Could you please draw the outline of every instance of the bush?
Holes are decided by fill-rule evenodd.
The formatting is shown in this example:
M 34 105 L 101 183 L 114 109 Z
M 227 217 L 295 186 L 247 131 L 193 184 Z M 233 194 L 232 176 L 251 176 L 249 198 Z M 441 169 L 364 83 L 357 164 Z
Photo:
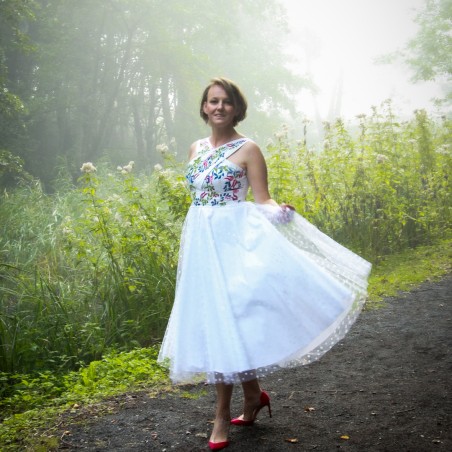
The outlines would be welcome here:
M 438 240 L 450 236 L 452 220 L 451 197 L 452 154 L 449 141 L 451 121 L 444 118 L 440 124 L 433 123 L 423 111 L 416 111 L 414 120 L 403 123 L 396 122 L 388 102 L 381 113 L 375 108 L 371 117 L 361 116 L 358 136 L 354 139 L 341 120 L 332 125 L 326 124 L 326 133 L 323 149 L 319 151 L 308 148 L 302 141 L 295 148 L 288 143 L 286 129 L 279 133 L 277 143 L 267 147 L 271 190 L 278 201 L 293 204 L 301 214 L 331 237 L 372 261 L 383 255 L 391 254 L 405 249 L 433 243 Z

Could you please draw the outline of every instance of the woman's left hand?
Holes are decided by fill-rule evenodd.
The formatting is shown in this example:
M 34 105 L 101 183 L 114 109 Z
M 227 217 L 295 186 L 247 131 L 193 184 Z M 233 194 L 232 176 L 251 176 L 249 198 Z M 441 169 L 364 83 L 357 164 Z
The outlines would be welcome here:
M 293 219 L 295 211 L 295 208 L 288 204 L 284 203 L 280 205 L 281 213 L 279 217 L 279 222 L 283 224 L 290 223 Z

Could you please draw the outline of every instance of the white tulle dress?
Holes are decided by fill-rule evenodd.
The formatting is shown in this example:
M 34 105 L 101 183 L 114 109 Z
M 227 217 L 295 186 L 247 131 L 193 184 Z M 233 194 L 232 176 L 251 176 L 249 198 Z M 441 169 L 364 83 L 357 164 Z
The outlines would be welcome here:
M 321 232 L 299 215 L 288 209 L 244 201 L 248 190 L 246 171 L 227 159 L 249 140 L 242 138 L 213 149 L 208 138 L 197 143 L 197 154 L 188 164 L 187 177 L 193 200 L 184 224 L 181 242 L 175 300 L 159 355 L 159 361 L 169 366 L 172 382 L 179 383 L 205 381 L 212 383 L 237 383 L 264 376 L 281 368 L 307 364 L 319 358 L 344 336 L 358 315 L 366 298 L 367 278 L 372 265 Z

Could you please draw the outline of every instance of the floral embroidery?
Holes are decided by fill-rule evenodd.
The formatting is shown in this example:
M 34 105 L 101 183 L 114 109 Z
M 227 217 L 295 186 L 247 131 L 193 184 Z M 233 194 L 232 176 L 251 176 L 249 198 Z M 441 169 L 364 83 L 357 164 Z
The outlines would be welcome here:
M 189 163 L 186 176 L 193 201 L 193 205 L 202 206 L 223 206 L 230 202 L 239 202 L 245 199 L 248 188 L 248 182 L 245 170 L 225 159 L 246 142 L 246 139 L 236 140 L 219 147 L 212 152 L 209 142 L 207 139 L 200 142 L 200 150 L 197 157 Z M 211 169 L 202 180 L 198 180 L 200 175 L 210 167 Z

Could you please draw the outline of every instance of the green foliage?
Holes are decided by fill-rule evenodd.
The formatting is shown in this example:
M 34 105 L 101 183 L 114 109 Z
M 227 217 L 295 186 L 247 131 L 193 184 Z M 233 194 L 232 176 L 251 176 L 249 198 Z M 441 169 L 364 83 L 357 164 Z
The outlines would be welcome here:
M 372 271 L 369 281 L 369 299 L 366 304 L 366 308 L 380 307 L 382 303 L 383 297 L 397 296 L 404 292 L 411 290 L 422 282 L 438 280 L 442 276 L 451 272 L 452 268 L 452 239 L 440 241 L 437 245 L 429 246 L 422 246 L 413 250 L 409 249 L 397 254 L 386 256 L 379 261 Z
M 190 201 L 181 176 L 182 170 L 166 147 L 161 147 L 165 168 L 157 166 L 151 176 L 134 176 L 132 162 L 112 173 L 107 165 L 86 163 L 76 188 L 66 181 L 59 182 L 60 191 L 53 195 L 46 194 L 37 182 L 3 193 L 0 202 L 0 336 L 1 396 L 4 409 L 46 406 L 48 400 L 63 404 L 101 392 L 121 390 L 152 373 L 132 355 L 126 359 L 110 350 L 124 351 L 151 345 L 161 340 L 173 301 L 180 230 Z M 451 181 L 450 120 L 434 122 L 424 111 L 417 111 L 411 121 L 399 122 L 393 115 L 390 104 L 386 103 L 381 109 L 374 108 L 371 116 L 362 116 L 355 134 L 341 121 L 327 125 L 323 150 L 309 150 L 305 140 L 296 144 L 288 142 L 288 127 L 276 134 L 277 143 L 267 147 L 271 192 L 278 201 L 293 204 L 299 212 L 326 233 L 373 262 L 376 267 L 370 290 L 372 297 L 382 296 L 394 287 L 404 287 L 404 281 L 421 281 L 428 271 L 437 275 L 446 269 L 447 252 L 430 247 L 422 254 L 422 247 L 451 237 Z M 387 256 L 401 251 L 415 257 L 421 267 L 410 272 L 398 267 L 402 277 L 394 278 L 387 266 L 399 264 Z M 110 383 L 113 377 L 124 382 L 124 386 Z M 66 372 L 81 367 L 79 374 Z
M 425 9 L 419 13 L 416 20 L 420 27 L 417 36 L 409 42 L 408 49 L 411 53 L 408 57 L 408 62 L 415 71 L 415 78 L 419 80 L 433 80 L 445 76 L 450 79 L 452 72 L 452 64 L 450 56 L 450 50 L 452 46 L 452 37 L 450 33 L 452 16 L 452 2 L 449 0 L 427 0 Z
M 0 186 L 4 187 L 12 184 L 12 182 L 16 183 L 28 182 L 32 182 L 32 177 L 24 170 L 23 165 L 23 160 L 19 157 L 13 155 L 8 151 L 0 149 Z
M 3 194 L 0 205 L 0 279 L 0 369 L 8 373 L 70 369 L 99 358 L 111 348 L 126 350 L 138 346 L 147 346 L 161 339 L 173 301 L 180 230 L 190 201 L 181 176 L 182 170 L 166 147 L 161 147 L 166 169 L 158 167 L 150 177 L 135 177 L 130 163 L 112 174 L 102 164 L 96 172 L 92 164 L 86 164 L 76 190 L 66 183 L 56 195 L 46 195 L 39 184 L 32 184 Z M 269 179 L 273 196 L 279 201 L 293 204 L 301 214 L 329 235 L 375 263 L 383 256 L 423 245 L 431 244 L 450 235 L 451 216 L 450 187 L 451 160 L 450 145 L 450 120 L 434 123 L 423 111 L 418 111 L 410 122 L 400 123 L 394 118 L 389 102 L 368 117 L 361 116 L 358 133 L 354 136 L 341 121 L 326 126 L 324 150 L 311 151 L 304 141 L 294 145 L 287 141 L 288 128 L 277 134 L 277 143 L 268 147 Z
M 3 391 L 0 407 L 3 421 L 0 425 L 0 450 L 26 450 L 28 446 L 34 450 L 50 450 L 58 446 L 58 439 L 52 436 L 52 426 L 57 415 L 66 409 L 79 410 L 84 405 L 127 391 L 149 388 L 156 390 L 164 388 L 169 384 L 165 370 L 156 363 L 157 351 L 154 347 L 119 353 L 115 352 L 108 353 L 101 361 L 95 361 L 77 371 L 64 374 L 56 374 L 48 371 L 33 375 L 18 374 L 12 375 L 0 374 L 0 387 Z
M 452 61 L 450 56 L 452 45 L 451 25 L 452 17 L 452 0 L 425 0 L 425 6 L 418 14 L 415 20 L 419 27 L 416 35 L 406 45 L 403 50 L 381 57 L 381 63 L 392 63 L 398 59 L 403 60 L 413 72 L 413 81 L 430 80 L 441 82 L 444 87 L 444 99 L 436 99 L 439 105 L 444 104 L 449 105 L 452 101 L 452 91 L 450 87 L 452 72 Z
M 100 360 L 95 360 L 78 370 L 65 373 L 58 373 L 47 371 L 31 374 L 12 374 L 0 373 L 1 397 L 0 405 L 4 418 L 7 413 L 18 413 L 33 409 L 54 406 L 63 406 L 74 403 L 83 403 L 137 388 L 143 385 L 154 386 L 162 385 L 167 383 L 167 373 L 156 361 L 158 352 L 154 347 L 136 349 L 128 352 L 109 352 Z
M 156 391 L 169 390 L 168 381 L 165 371 L 155 363 L 156 350 L 147 348 L 118 353 L 110 353 L 101 361 L 96 361 L 76 372 L 56 375 L 50 372 L 43 372 L 37 376 L 0 374 L 1 402 L 0 407 L 5 418 L 0 426 L 0 449 L 6 451 L 41 450 L 45 451 L 57 449 L 59 440 L 56 436 L 61 413 L 69 409 L 75 413 L 85 405 L 112 395 L 140 389 Z M 451 240 L 432 247 L 421 247 L 415 250 L 410 249 L 398 254 L 385 257 L 374 266 L 370 282 L 370 303 L 366 306 L 374 308 L 381 305 L 382 297 L 396 295 L 401 291 L 412 289 L 425 280 L 436 279 L 451 270 Z M 194 395 L 182 392 L 181 397 L 192 397 Z M 89 411 L 94 411 L 91 405 Z
M 177 261 L 178 243 L 183 214 L 181 207 L 187 200 L 187 192 L 177 181 L 173 191 L 164 189 L 170 185 L 171 170 L 160 171 L 157 176 L 139 179 L 124 169 L 116 174 L 101 171 L 84 173 L 80 180 L 78 189 L 51 196 L 44 194 L 39 185 L 25 187 L 3 195 L 0 205 L 1 230 L 0 293 L 0 365 L 2 370 L 9 372 L 71 368 L 100 357 L 112 346 L 127 349 L 139 345 L 144 346 L 161 339 L 172 304 Z M 158 194 L 164 192 L 168 202 Z
M 452 155 L 450 148 L 451 122 L 445 118 L 441 123 L 433 123 L 424 111 L 417 111 L 413 120 L 403 123 L 398 122 L 393 116 L 390 103 L 385 103 L 382 109 L 374 108 L 371 117 L 361 116 L 358 137 L 353 137 L 340 120 L 333 124 L 326 124 L 324 149 L 319 152 L 309 149 L 304 142 L 292 147 L 287 140 L 287 130 L 277 134 L 278 143 L 268 146 L 268 157 L 271 190 L 277 200 L 294 205 L 300 213 L 333 238 L 373 261 L 384 255 L 395 253 L 407 248 L 433 243 L 439 239 L 450 236 L 452 223 L 451 186 Z
M 0 161 L 5 159 L 5 153 L 19 155 L 27 141 L 26 118 L 28 111 L 24 103 L 24 99 L 16 83 L 19 79 L 23 80 L 27 78 L 23 71 L 22 61 L 32 54 L 33 47 L 27 33 L 28 26 L 23 25 L 34 22 L 34 0 L 2 0 L 0 4 L 0 137 L 1 149 Z M 0 187 L 6 181 L 0 168 Z M 7 184 L 11 181 L 6 179 Z
M 135 0 L 58 1 L 38 0 L 31 1 L 5 0 L 0 2 L 0 141 L 5 149 L 23 158 L 27 169 L 50 190 L 58 160 L 63 159 L 75 179 L 80 162 L 105 158 L 115 165 L 127 157 L 148 168 L 160 161 L 156 146 L 175 142 L 180 149 L 188 149 L 189 144 L 206 130 L 196 111 L 201 91 L 212 76 L 222 75 L 237 79 L 249 97 L 250 110 L 254 110 L 244 130 L 263 134 L 282 112 L 294 108 L 292 92 L 306 83 L 289 71 L 281 48 L 286 29 L 284 17 L 278 1 L 270 0 L 165 1 Z

